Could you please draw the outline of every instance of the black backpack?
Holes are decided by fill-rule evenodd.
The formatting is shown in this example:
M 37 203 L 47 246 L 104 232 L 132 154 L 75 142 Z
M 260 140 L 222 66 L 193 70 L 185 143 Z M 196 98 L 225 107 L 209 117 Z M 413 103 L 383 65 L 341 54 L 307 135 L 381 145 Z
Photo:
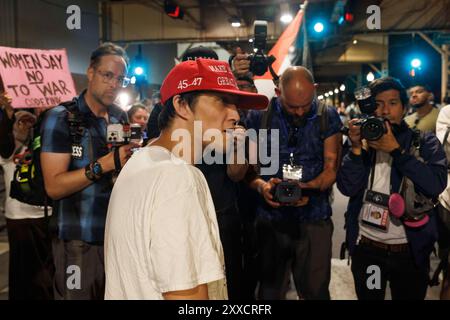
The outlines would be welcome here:
M 49 206 L 52 204 L 45 191 L 41 165 L 40 160 L 41 146 L 41 142 L 40 125 L 41 127 L 43 117 L 41 116 L 31 131 L 31 135 L 25 152 L 21 158 L 19 158 L 17 163 L 13 178 L 11 182 L 10 197 L 27 204 L 38 206 Z
M 24 156 L 18 160 L 11 185 L 10 197 L 27 204 L 46 207 L 45 211 L 47 211 L 47 206 L 51 206 L 52 202 L 46 193 L 45 188 L 40 159 L 42 140 L 40 130 L 45 114 L 44 112 L 40 116 L 32 131 Z M 71 117 L 77 119 L 81 118 L 77 105 L 76 98 L 74 100 L 60 104 L 70 112 L 68 113 L 77 115 Z M 74 125 L 68 118 L 71 137 L 80 133 L 80 127 L 85 124 L 80 120 Z

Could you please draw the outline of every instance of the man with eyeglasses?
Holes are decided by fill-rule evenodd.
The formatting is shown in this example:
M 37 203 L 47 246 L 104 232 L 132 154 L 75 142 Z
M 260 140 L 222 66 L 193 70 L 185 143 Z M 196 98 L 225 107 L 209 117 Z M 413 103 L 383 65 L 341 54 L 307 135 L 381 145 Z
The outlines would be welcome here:
M 130 82 L 126 77 L 128 60 L 124 49 L 111 43 L 106 43 L 98 47 L 92 54 L 87 72 L 88 88 L 72 101 L 71 109 L 64 105 L 58 106 L 48 112 L 42 130 L 42 146 L 41 161 L 47 194 L 54 200 L 53 213 L 57 220 L 57 234 L 52 244 L 56 271 L 54 282 L 54 291 L 55 299 L 87 299 L 92 300 L 103 299 L 105 283 L 103 246 L 106 215 L 112 188 L 112 174 L 123 166 L 130 156 L 133 145 L 124 145 L 112 152 L 108 149 L 106 138 L 108 124 L 115 124 L 127 122 L 127 114 L 114 104 L 120 89 Z
M 279 165 L 277 174 L 270 176 L 247 175 L 250 186 L 261 194 L 261 200 L 257 208 L 256 229 L 260 271 L 259 299 L 285 299 L 290 275 L 292 271 L 298 296 L 305 299 L 330 299 L 328 287 L 330 279 L 331 259 L 331 244 L 333 225 L 330 217 L 332 212 L 329 200 L 330 192 L 335 180 L 342 137 L 340 131 L 342 124 L 335 109 L 321 106 L 315 96 L 316 85 L 310 71 L 302 67 L 290 67 L 282 74 L 279 86 L 276 90 L 277 96 L 272 101 L 266 113 L 250 110 L 247 120 L 247 127 L 258 130 L 269 129 L 267 140 L 271 143 L 278 143 Z M 312 189 L 309 196 L 304 196 L 297 201 L 289 204 L 277 202 L 272 194 L 276 185 L 288 178 L 283 169 L 284 165 L 290 165 L 294 168 L 302 168 L 301 179 L 297 179 L 300 189 Z M 272 134 L 275 130 L 279 130 L 279 141 L 274 141 Z

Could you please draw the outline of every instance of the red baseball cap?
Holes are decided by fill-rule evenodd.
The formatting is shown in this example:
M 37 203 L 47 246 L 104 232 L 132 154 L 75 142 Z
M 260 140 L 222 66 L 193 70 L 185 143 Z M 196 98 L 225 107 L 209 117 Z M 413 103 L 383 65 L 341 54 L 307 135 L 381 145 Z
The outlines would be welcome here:
M 164 104 L 171 98 L 182 93 L 197 91 L 210 91 L 228 93 L 239 97 L 236 107 L 244 109 L 263 109 L 267 108 L 269 102 L 268 98 L 264 95 L 240 91 L 237 86 L 235 78 L 228 63 L 216 60 L 200 58 L 194 61 L 185 61 L 175 66 L 169 73 L 163 82 L 160 90 L 162 103 Z

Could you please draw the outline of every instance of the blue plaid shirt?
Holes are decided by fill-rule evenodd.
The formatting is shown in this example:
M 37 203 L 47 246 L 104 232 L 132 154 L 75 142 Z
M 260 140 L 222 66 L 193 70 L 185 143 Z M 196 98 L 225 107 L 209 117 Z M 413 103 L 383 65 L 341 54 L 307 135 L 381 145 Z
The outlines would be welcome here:
M 305 182 L 311 181 L 322 173 L 324 164 L 324 141 L 320 136 L 320 127 L 319 118 L 317 115 L 317 101 L 314 101 L 310 112 L 307 116 L 306 124 L 303 127 L 299 127 L 296 133 L 296 146 L 293 151 L 294 154 L 295 164 L 303 166 L 302 177 L 302 181 Z M 278 209 L 275 209 L 267 205 L 265 201 L 261 198 L 257 210 L 258 214 L 274 220 L 285 219 L 297 221 L 311 221 L 328 219 L 332 213 L 331 207 L 329 201 L 329 193 L 325 192 L 318 195 L 311 196 L 307 205 L 302 207 L 289 207 L 285 206 Z M 282 168 L 284 164 L 289 164 L 290 152 L 288 148 L 288 137 L 282 127 L 281 121 L 284 121 L 287 131 L 291 129 L 288 121 L 282 119 L 284 116 L 281 110 L 281 106 L 278 98 L 273 99 L 270 106 L 274 108 L 271 118 L 271 122 L 267 125 L 271 129 L 279 129 L 279 168 L 277 173 L 273 176 L 263 176 L 262 178 L 266 181 L 273 177 L 283 179 L 283 173 Z M 339 132 L 342 126 L 342 123 L 338 114 L 334 108 L 328 108 L 328 128 L 324 135 L 325 139 Z M 252 128 L 259 131 L 263 112 L 253 110 L 248 113 L 246 121 L 246 125 L 248 129 Z M 268 138 L 268 150 L 270 151 L 270 144 L 271 138 L 269 129 Z
M 92 243 L 104 241 L 104 232 L 107 210 L 112 188 L 111 174 L 107 174 L 98 181 L 76 193 L 53 203 L 53 211 L 58 217 L 58 235 L 60 239 L 69 240 L 80 240 Z M 70 171 L 83 168 L 91 162 L 109 153 L 106 140 L 107 130 L 107 124 L 105 118 L 97 118 L 92 112 L 86 103 L 83 92 L 78 98 L 78 107 L 86 122 L 86 128 L 79 144 L 83 147 L 82 157 L 72 157 L 69 168 Z M 42 152 L 72 154 L 72 139 L 69 133 L 69 124 L 67 118 L 67 109 L 63 106 L 58 106 L 49 111 L 41 128 L 42 138 Z M 127 114 L 116 106 L 110 106 L 108 110 L 109 120 L 111 124 L 127 121 Z

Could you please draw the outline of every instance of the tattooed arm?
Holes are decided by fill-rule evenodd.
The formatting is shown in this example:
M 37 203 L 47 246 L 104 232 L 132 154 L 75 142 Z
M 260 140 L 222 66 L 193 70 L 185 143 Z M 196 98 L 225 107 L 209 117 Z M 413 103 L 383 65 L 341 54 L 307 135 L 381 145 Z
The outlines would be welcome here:
M 314 179 L 306 183 L 301 183 L 301 188 L 316 189 L 320 189 L 320 191 L 324 191 L 328 189 L 335 183 L 336 179 L 337 172 L 339 165 L 341 156 L 342 142 L 342 134 L 337 133 L 327 138 L 324 142 L 324 167 L 322 173 Z

